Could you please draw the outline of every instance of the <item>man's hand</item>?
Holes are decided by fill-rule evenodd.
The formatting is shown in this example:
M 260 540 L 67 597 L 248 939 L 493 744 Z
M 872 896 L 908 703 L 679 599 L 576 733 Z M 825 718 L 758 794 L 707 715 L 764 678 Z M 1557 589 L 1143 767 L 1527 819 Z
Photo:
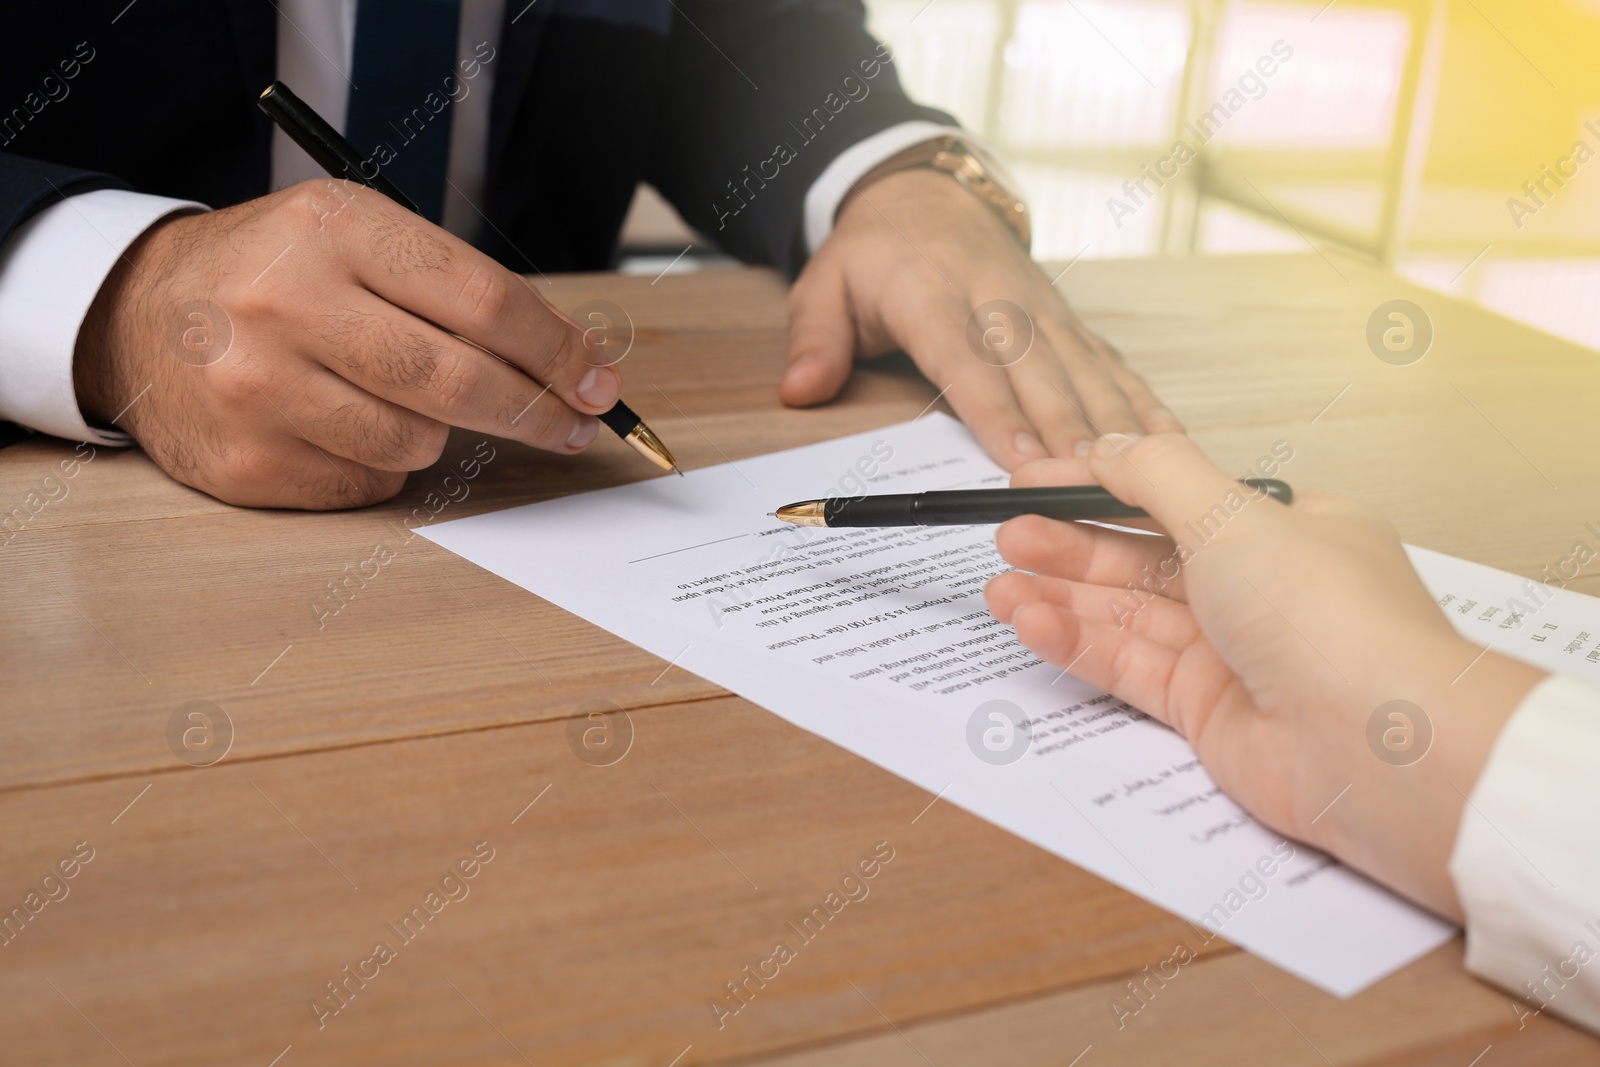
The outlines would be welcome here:
M 809 262 L 791 291 L 789 366 L 780 388 L 784 402 L 795 405 L 821 404 L 836 395 L 848 377 L 855 354 L 874 356 L 898 349 L 906 351 L 972 429 L 992 458 L 1009 470 L 1026 461 L 1051 456 L 1083 460 L 1093 439 L 1103 433 L 1181 431 L 1181 426 L 1112 348 L 1084 327 L 996 213 L 946 174 L 926 168 L 891 173 L 850 196 L 840 210 L 834 230 Z M 1031 321 L 1033 340 L 1025 355 L 968 343 L 976 311 L 997 299 L 1022 307 Z M 971 334 L 980 339 L 987 330 L 1028 330 L 1029 322 L 1012 323 L 1003 312 L 998 319 L 982 314 Z
M 434 463 L 454 425 L 565 454 L 581 451 L 596 437 L 598 419 L 620 396 L 620 376 L 585 349 L 580 331 L 550 308 L 524 280 L 444 231 L 373 192 L 350 183 L 328 180 L 306 183 L 226 210 L 169 219 L 142 236 L 104 283 L 80 333 L 73 371 L 80 404 L 91 423 L 118 421 L 171 476 L 232 504 L 322 509 L 368 505 L 398 493 L 409 472 Z
M 1090 452 L 1090 474 L 1123 501 L 1144 508 L 1175 540 L 1029 516 L 1002 525 L 996 544 L 1017 570 L 992 579 L 985 594 L 995 618 L 1013 625 L 1021 642 L 1050 662 L 1134 705 L 1184 735 L 1222 790 L 1270 828 L 1320 847 L 1435 911 L 1459 921 L 1462 912 L 1447 867 L 1465 804 L 1504 723 L 1544 672 L 1473 644 L 1455 631 L 1415 572 L 1393 527 L 1370 507 L 1339 497 L 1304 492 L 1288 507 L 1263 496 L 1254 499 L 1183 436 L 1101 439 Z M 1064 461 L 1044 460 L 1017 471 L 1013 486 L 1060 484 L 1073 476 Z

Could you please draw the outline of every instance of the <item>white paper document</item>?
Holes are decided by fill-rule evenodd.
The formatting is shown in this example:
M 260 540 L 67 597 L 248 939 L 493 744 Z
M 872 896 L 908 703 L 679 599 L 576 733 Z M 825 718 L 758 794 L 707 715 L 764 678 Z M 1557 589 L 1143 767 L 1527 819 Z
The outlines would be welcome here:
M 985 611 L 983 585 L 1007 567 L 993 548 L 993 526 L 834 530 L 788 526 L 767 515 L 781 503 L 827 496 L 1001 486 L 1008 480 L 960 423 L 938 413 L 917 421 L 809 447 L 431 526 L 423 535 L 494 573 L 893 772 L 942 797 L 1235 943 L 1326 990 L 1346 997 L 1450 938 L 1455 930 L 1312 849 L 1283 841 L 1221 794 L 1184 740 L 1141 713 L 1035 657 Z M 1534 598 L 1519 577 L 1422 550 L 1412 557 L 1456 624 L 1472 638 L 1555 669 L 1600 674 L 1600 612 L 1594 599 L 1537 586 Z

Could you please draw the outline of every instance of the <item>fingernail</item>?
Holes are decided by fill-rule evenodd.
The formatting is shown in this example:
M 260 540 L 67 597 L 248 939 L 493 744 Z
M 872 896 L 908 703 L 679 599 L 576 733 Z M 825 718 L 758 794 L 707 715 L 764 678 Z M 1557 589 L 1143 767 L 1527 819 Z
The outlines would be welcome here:
M 1032 434 L 1025 432 L 1019 432 L 1014 439 L 1014 446 L 1017 451 L 1025 456 L 1033 458 L 1041 458 L 1048 454 L 1042 443 Z
M 1111 433 L 1102 436 L 1093 444 L 1093 454 L 1102 459 L 1109 459 L 1117 456 L 1124 450 L 1139 440 L 1142 435 L 1122 433 Z
M 1093 446 L 1093 442 L 1089 440 L 1082 440 L 1077 443 L 1074 448 L 1074 454 L 1075 458 L 1084 459 L 1089 456 Z
M 620 376 L 609 367 L 591 367 L 578 384 L 577 396 L 586 403 L 594 407 L 608 408 L 616 402 L 620 395 Z
M 581 416 L 570 433 L 566 442 L 567 447 L 577 450 L 585 448 L 594 441 L 598 432 L 599 420 L 592 416 Z

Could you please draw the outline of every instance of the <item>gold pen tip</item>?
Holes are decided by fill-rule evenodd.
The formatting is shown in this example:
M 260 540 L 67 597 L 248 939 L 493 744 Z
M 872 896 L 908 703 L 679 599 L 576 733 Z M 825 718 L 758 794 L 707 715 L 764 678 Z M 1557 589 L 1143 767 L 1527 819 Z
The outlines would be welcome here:
M 780 507 L 772 516 L 782 521 L 796 525 L 819 527 L 827 526 L 825 514 L 825 501 L 819 500 L 798 502 Z
M 680 477 L 684 477 L 684 472 L 677 466 L 675 465 L 670 469 Z
M 623 438 L 624 442 L 664 471 L 678 471 L 675 459 L 667 448 L 645 423 L 641 422 Z

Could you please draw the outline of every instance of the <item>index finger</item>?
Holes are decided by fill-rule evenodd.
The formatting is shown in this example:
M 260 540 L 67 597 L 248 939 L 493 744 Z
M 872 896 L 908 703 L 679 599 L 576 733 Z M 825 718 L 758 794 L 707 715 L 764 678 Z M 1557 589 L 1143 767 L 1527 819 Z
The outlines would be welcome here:
M 352 223 L 347 261 L 357 281 L 378 296 L 494 354 L 542 384 L 572 408 L 591 414 L 600 414 L 615 404 L 621 394 L 621 375 L 612 367 L 589 363 L 580 330 L 560 316 L 521 277 L 453 235 L 374 193 L 363 189 L 357 194 L 361 207 Z

